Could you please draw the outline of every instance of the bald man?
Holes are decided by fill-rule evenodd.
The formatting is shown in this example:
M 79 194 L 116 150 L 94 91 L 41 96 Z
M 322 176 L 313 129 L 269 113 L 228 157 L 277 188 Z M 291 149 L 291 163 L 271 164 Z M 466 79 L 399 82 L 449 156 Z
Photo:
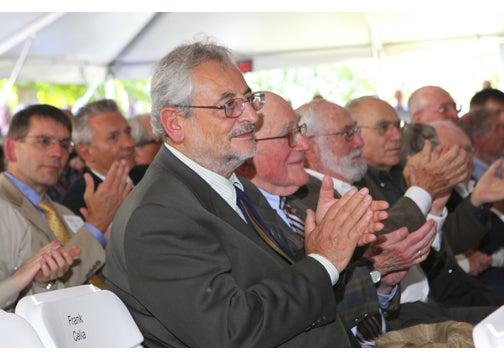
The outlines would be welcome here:
M 449 120 L 455 123 L 457 123 L 459 119 L 458 115 L 460 111 L 460 107 L 455 102 L 450 94 L 442 88 L 438 86 L 424 86 L 414 91 L 411 95 L 408 102 L 408 109 L 412 123 L 427 123 L 439 120 Z

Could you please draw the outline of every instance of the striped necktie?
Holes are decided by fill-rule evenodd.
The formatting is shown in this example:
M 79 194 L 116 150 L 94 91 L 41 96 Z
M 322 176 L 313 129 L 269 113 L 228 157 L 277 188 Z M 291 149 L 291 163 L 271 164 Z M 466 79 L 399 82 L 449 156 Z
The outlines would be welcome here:
M 289 262 L 293 263 L 292 257 L 292 252 L 286 242 L 282 238 L 274 237 L 272 233 L 255 209 L 246 193 L 235 185 L 237 205 L 242 212 L 248 224 L 252 226 L 258 235 L 272 248 Z
M 286 197 L 282 196 L 280 198 L 280 209 L 282 209 L 286 215 L 290 226 L 293 231 L 298 235 L 304 239 L 304 223 L 302 219 L 298 215 L 297 217 L 296 211 L 290 204 L 286 202 Z
M 67 244 L 71 237 L 70 233 L 69 233 L 61 219 L 59 215 L 49 200 L 43 200 L 38 204 L 38 208 L 45 214 L 48 225 L 50 229 L 53 233 L 58 241 L 63 245 Z M 105 289 L 105 282 L 103 276 L 96 274 L 87 280 L 92 284 L 102 289 Z

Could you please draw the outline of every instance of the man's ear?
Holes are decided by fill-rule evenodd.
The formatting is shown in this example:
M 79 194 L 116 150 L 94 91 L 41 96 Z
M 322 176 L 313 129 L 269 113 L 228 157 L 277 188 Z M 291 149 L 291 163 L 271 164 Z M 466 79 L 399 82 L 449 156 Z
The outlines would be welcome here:
M 17 161 L 17 157 L 15 153 L 16 143 L 17 142 L 13 139 L 8 137 L 5 140 L 4 145 L 5 157 L 9 162 L 13 162 Z
M 175 143 L 181 143 L 184 139 L 184 131 L 182 126 L 180 122 L 182 117 L 179 114 L 177 109 L 172 107 L 165 107 L 160 112 L 160 120 L 163 127 L 168 137 Z
M 79 156 L 83 159 L 86 165 L 91 164 L 94 160 L 94 159 L 90 151 L 88 146 L 84 144 L 80 144 L 75 147 L 75 150 Z

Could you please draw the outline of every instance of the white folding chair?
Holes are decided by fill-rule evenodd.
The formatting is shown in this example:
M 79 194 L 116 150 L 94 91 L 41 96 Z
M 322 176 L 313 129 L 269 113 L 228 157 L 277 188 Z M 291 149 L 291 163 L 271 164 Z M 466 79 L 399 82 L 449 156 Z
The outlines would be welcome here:
M 0 348 L 39 348 L 43 347 L 42 342 L 33 328 L 25 319 L 18 315 L 0 310 Z
M 488 316 L 479 323 L 473 328 L 473 338 L 474 344 L 476 348 L 489 348 L 504 347 L 504 306 L 501 307 Z
M 45 347 L 136 347 L 141 345 L 143 337 L 127 309 L 118 297 L 108 290 L 101 290 L 91 285 L 83 285 L 24 297 L 17 304 L 15 313 L 27 320 L 35 330 Z

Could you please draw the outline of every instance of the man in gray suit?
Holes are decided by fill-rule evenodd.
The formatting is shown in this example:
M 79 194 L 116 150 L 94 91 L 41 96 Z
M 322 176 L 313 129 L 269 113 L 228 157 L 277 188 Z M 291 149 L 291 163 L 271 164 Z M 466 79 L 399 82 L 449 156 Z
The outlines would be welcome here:
M 104 271 L 110 287 L 127 305 L 144 336 L 146 346 L 182 346 L 211 347 L 242 346 L 294 346 L 299 347 L 350 346 L 349 338 L 337 314 L 333 288 L 358 243 L 372 241 L 376 238 L 367 231 L 373 224 L 373 215 L 367 190 L 351 193 L 328 208 L 325 216 L 317 221 L 313 212 L 309 214 L 306 226 L 306 255 L 296 263 L 272 234 L 250 204 L 250 199 L 261 195 L 253 185 L 236 177 L 234 170 L 256 152 L 255 129 L 259 119 L 256 112 L 264 105 L 264 94 L 251 92 L 242 75 L 232 61 L 228 50 L 218 45 L 198 42 L 177 47 L 160 61 L 154 73 L 151 86 L 153 127 L 155 132 L 164 136 L 165 142 L 143 178 L 122 205 L 114 220 L 110 242 L 107 247 L 107 265 Z

